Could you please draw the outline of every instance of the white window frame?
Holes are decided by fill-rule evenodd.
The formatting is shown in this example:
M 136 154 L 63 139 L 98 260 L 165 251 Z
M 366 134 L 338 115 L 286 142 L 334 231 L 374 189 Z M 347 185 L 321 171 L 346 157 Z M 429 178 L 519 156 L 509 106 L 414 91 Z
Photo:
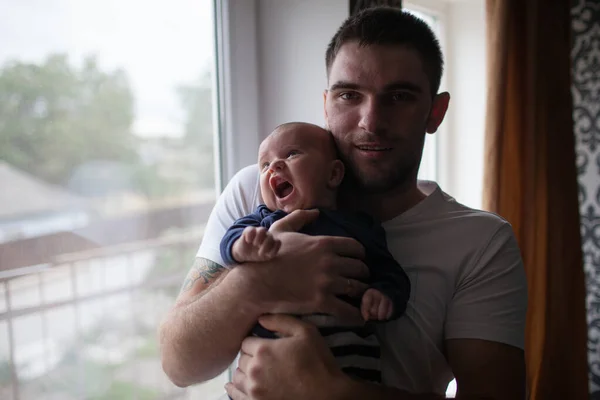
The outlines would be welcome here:
M 235 173 L 244 167 L 256 162 L 256 155 L 254 149 L 258 148 L 260 141 L 259 122 L 260 124 L 257 25 L 257 0 L 214 0 L 216 53 L 214 69 L 215 89 L 215 102 L 218 106 L 214 109 L 215 131 L 214 142 L 217 161 L 217 190 L 220 192 Z
M 484 157 L 483 140 L 485 125 L 485 111 L 487 80 L 486 76 L 485 11 L 485 0 L 406 0 L 403 6 L 436 17 L 440 26 L 438 33 L 445 61 L 445 66 L 440 91 L 448 91 L 451 95 L 450 107 L 442 124 L 435 135 L 436 152 L 435 163 L 435 176 L 442 189 L 467 206 L 481 208 L 482 201 Z

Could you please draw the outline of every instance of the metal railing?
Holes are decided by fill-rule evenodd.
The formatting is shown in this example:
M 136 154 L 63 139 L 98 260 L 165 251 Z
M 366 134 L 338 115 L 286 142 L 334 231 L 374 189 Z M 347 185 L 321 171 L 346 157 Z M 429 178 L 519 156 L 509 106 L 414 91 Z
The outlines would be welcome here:
M 161 368 L 156 331 L 161 319 L 172 304 L 200 242 L 201 232 L 188 232 L 173 234 L 154 239 L 83 251 L 59 256 L 51 263 L 18 269 L 3 268 L 4 277 L 0 279 L 0 398 L 17 400 L 34 399 L 179 399 L 191 398 L 212 399 L 223 393 L 224 375 L 214 381 L 186 390 L 178 388 L 169 382 Z

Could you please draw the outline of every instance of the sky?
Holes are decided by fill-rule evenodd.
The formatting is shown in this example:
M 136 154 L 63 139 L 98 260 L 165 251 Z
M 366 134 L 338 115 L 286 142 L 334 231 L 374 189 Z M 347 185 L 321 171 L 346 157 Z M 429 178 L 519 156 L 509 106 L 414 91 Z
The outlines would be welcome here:
M 136 134 L 143 136 L 177 136 L 183 133 L 183 116 L 175 90 L 178 85 L 197 82 L 204 72 L 211 69 L 214 57 L 213 11 L 212 0 L 0 0 L 0 65 L 15 59 L 26 62 L 41 62 L 49 53 L 65 52 L 76 66 L 88 55 L 96 55 L 102 70 L 124 69 L 128 75 L 136 98 L 136 118 L 133 129 Z

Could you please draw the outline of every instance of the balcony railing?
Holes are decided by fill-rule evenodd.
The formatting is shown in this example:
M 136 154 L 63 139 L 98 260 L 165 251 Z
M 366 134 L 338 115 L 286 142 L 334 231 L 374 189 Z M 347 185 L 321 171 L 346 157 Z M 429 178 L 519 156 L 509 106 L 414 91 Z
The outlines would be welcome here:
M 0 255 L 0 334 L 0 398 L 16 400 L 35 399 L 209 399 L 215 399 L 222 394 L 227 373 L 212 381 L 186 390 L 175 387 L 164 374 L 161 368 L 156 330 L 178 292 L 202 237 L 202 225 L 188 226 L 181 224 L 176 231 L 159 229 L 155 239 L 143 234 L 143 240 L 122 240 L 118 243 L 94 248 L 87 245 L 85 250 L 54 255 L 51 262 L 13 267 L 6 264 L 7 257 Z M 10 250 L 4 245 L 0 245 L 0 252 Z M 195 218 L 205 221 L 208 214 Z

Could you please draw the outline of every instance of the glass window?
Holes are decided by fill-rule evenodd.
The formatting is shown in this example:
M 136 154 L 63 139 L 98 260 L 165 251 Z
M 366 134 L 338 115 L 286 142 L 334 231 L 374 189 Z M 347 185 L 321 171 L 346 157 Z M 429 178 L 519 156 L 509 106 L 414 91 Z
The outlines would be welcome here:
M 213 111 L 214 17 L 212 0 L 143 1 L 139 0 L 0 0 L 0 234 L 0 399 L 96 399 L 215 398 L 222 393 L 227 373 L 213 381 L 184 391 L 171 384 L 162 371 L 156 335 L 158 323 L 171 306 L 201 240 L 203 227 L 215 201 L 215 156 L 213 152 Z
M 437 170 L 438 166 L 437 133 L 432 135 L 428 134 L 426 136 L 421 163 L 418 175 L 418 179 L 437 181 L 438 177 Z M 428 24 L 433 31 L 439 36 L 441 32 L 439 21 L 436 16 L 420 9 L 413 8 L 409 5 L 407 5 L 402 9 L 421 19 Z

